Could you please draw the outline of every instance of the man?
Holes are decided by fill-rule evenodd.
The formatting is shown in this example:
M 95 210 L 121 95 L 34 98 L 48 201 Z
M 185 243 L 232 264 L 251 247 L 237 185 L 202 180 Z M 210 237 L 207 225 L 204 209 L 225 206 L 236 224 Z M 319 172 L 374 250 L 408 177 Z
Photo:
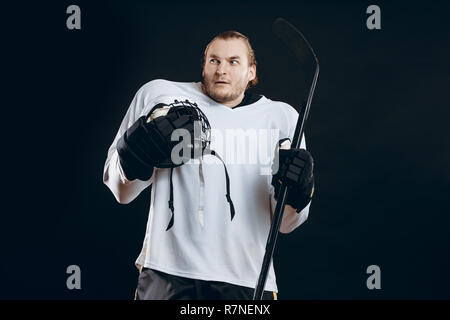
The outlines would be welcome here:
M 288 185 L 289 193 L 280 231 L 288 234 L 307 219 L 314 185 L 312 156 L 305 150 L 305 140 L 302 136 L 302 149 L 277 150 L 279 145 L 293 138 L 298 113 L 290 105 L 245 91 L 257 83 L 255 55 L 247 37 L 236 31 L 227 31 L 216 36 L 205 49 L 202 74 L 204 83 L 180 83 L 163 80 L 153 80 L 141 87 L 135 96 L 109 150 L 104 169 L 104 182 L 111 190 L 118 202 L 125 204 L 136 198 L 142 190 L 152 185 L 149 217 L 142 250 L 135 264 L 141 269 L 136 292 L 136 299 L 251 299 L 258 278 L 276 200 L 276 192 L 282 182 Z M 172 149 L 173 132 L 179 128 L 193 133 L 189 116 L 184 113 L 179 104 L 191 106 L 190 110 L 199 109 L 211 130 L 210 153 L 178 164 L 167 156 Z M 271 265 L 262 299 L 276 299 L 277 288 L 273 266 Z M 268 171 L 266 162 L 249 161 L 256 154 L 261 154 L 261 150 L 255 150 L 255 144 L 261 149 L 268 147 L 272 158 L 276 155 Z M 261 133 L 259 142 L 251 138 L 260 133 L 274 132 L 278 133 L 276 141 Z M 160 117 L 154 113 L 162 108 L 167 108 Z M 224 162 L 222 166 L 212 154 Z M 242 143 L 236 145 L 236 136 Z M 276 165 L 279 154 L 279 171 Z M 169 151 L 163 150 L 170 144 Z

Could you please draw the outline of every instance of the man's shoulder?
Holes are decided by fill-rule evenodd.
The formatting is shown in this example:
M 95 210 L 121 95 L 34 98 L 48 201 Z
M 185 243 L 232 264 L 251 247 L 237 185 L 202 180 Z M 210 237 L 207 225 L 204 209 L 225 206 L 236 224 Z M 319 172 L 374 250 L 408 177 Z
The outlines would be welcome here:
M 271 108 L 273 108 L 277 110 L 277 112 L 282 112 L 287 114 L 292 115 L 298 114 L 298 111 L 291 105 L 287 103 L 282 101 L 272 100 L 268 98 L 265 97 L 265 102 L 271 105 Z
M 143 93 L 158 92 L 160 94 L 166 92 L 172 92 L 175 90 L 179 91 L 182 90 L 190 90 L 194 89 L 198 87 L 198 83 L 194 82 L 180 82 L 172 81 L 164 79 L 155 79 L 148 82 L 141 86 L 139 90 Z

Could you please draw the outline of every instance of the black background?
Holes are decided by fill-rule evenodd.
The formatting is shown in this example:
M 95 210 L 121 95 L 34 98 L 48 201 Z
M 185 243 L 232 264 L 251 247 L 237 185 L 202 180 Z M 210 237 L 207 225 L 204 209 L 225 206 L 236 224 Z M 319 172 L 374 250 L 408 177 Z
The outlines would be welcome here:
M 358 1 L 238 2 L 110 1 L 55 1 L 2 6 L 2 176 L 0 299 L 133 299 L 138 273 L 133 263 L 141 249 L 147 218 L 150 192 L 146 190 L 130 205 L 119 205 L 101 180 L 107 151 L 136 90 L 146 82 L 158 78 L 180 81 L 199 81 L 201 57 L 205 46 L 214 35 L 227 29 L 235 29 L 249 36 L 256 53 L 260 82 L 255 91 L 275 100 L 283 100 L 297 107 L 304 88 L 294 60 L 277 45 L 270 33 L 271 23 L 278 17 L 284 17 L 303 31 L 318 55 L 321 70 L 306 132 L 308 147 L 315 159 L 316 191 L 308 221 L 289 235 L 280 235 L 274 259 L 281 299 L 449 299 L 450 193 L 449 105 L 450 28 L 447 19 L 450 8 L 444 1 L 397 2 L 393 3 Z M 66 8 L 73 3 L 81 7 L 81 30 L 68 30 Z M 368 30 L 366 8 L 373 3 L 381 7 L 381 30 Z M 81 290 L 68 290 L 66 268 L 73 263 L 81 268 Z M 381 267 L 381 290 L 368 290 L 366 268 L 374 264 Z

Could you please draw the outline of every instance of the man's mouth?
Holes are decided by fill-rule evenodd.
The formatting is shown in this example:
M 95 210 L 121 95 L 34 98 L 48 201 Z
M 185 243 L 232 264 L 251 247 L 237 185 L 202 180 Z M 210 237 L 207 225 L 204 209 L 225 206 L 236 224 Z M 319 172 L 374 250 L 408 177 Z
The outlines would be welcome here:
M 216 81 L 215 84 L 229 84 L 229 82 L 223 81 Z

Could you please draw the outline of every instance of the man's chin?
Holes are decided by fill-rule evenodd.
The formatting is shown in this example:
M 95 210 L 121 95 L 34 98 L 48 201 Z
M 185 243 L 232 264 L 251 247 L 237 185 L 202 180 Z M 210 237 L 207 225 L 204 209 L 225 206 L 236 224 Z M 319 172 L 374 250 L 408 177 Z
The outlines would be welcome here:
M 238 98 L 240 96 L 239 95 L 233 94 L 231 88 L 219 87 L 215 87 L 206 86 L 202 87 L 206 90 L 203 91 L 211 98 L 217 102 L 223 104 L 234 100 Z
M 221 103 L 224 103 L 232 100 L 232 98 L 231 96 L 227 94 L 223 94 L 216 92 L 209 92 L 209 96 L 214 100 Z

